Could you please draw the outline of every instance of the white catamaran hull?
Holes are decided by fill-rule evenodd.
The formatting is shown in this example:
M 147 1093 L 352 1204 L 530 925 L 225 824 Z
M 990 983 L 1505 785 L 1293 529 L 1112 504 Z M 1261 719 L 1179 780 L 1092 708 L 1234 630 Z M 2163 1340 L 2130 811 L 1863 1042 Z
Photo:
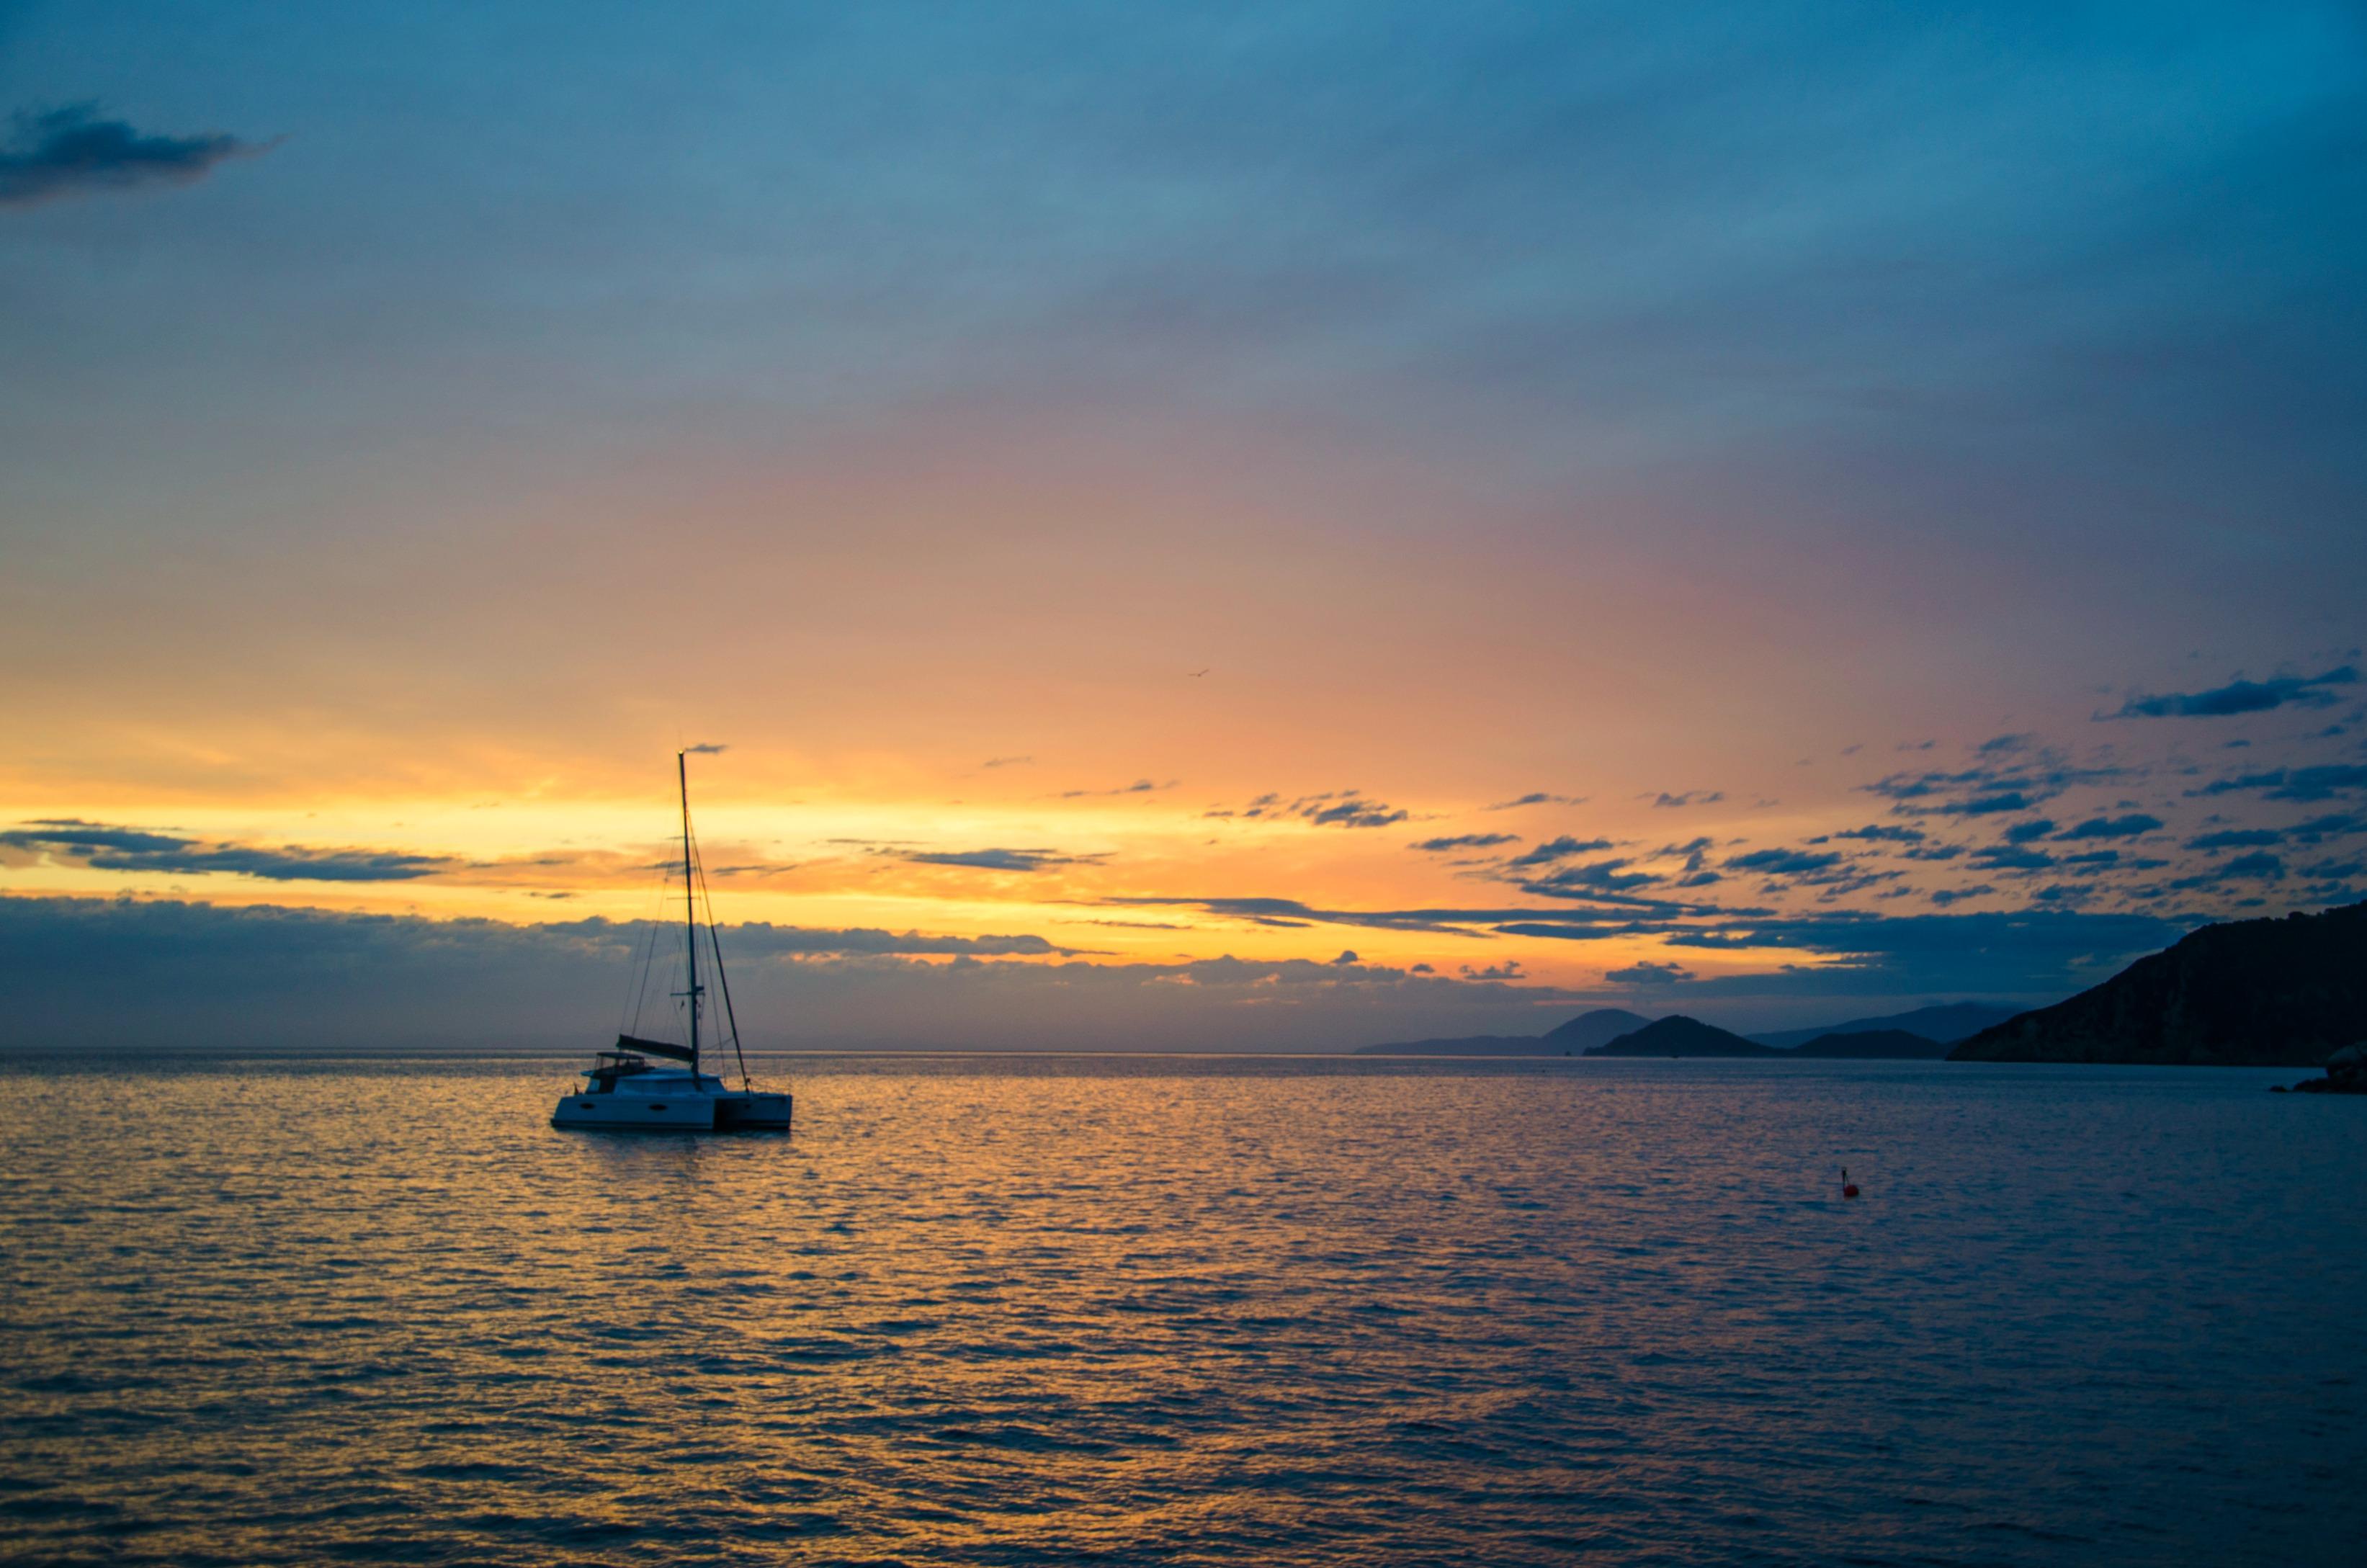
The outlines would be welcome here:
M 555 1128 L 677 1132 L 789 1130 L 793 1099 L 787 1092 L 730 1091 L 711 1075 L 643 1068 L 624 1075 L 589 1074 L 587 1089 L 562 1097 L 551 1118 Z

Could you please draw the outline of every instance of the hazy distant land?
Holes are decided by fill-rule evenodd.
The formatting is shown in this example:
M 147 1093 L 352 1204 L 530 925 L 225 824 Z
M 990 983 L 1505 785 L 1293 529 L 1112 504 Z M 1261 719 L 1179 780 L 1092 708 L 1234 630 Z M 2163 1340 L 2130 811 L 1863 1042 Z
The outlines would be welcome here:
M 1537 1036 L 1479 1035 L 1385 1043 L 1364 1047 L 1357 1055 L 1650 1055 L 1931 1057 L 1945 1055 L 1950 1045 L 2014 1016 L 2013 1010 L 1976 1001 L 1930 1006 L 1905 1013 L 1846 1021 L 1813 1028 L 1745 1036 L 1682 1018 L 1651 1019 L 1616 1008 L 1587 1012 Z M 1650 1032 L 1670 1022 L 1694 1024 L 1694 1029 Z
M 1590 1010 L 1538 1036 L 1472 1036 L 1373 1044 L 1356 1054 L 1397 1055 L 1524 1055 L 1903 1059 L 2219 1066 L 2318 1066 L 2342 1047 L 2367 1040 L 2367 902 L 2324 912 L 2209 925 L 2090 989 L 2053 1006 L 2019 1013 L 1990 1004 L 1963 1001 L 1823 1026 L 1746 1036 L 1680 1014 L 1650 1020 L 1617 1008 Z

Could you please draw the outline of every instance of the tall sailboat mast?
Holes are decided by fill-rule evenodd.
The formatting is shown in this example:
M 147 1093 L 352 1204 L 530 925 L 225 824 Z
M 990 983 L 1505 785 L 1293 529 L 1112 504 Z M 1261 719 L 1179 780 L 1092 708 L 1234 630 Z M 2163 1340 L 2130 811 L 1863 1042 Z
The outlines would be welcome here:
M 700 991 L 697 974 L 695 888 L 693 876 L 690 827 L 687 808 L 686 752 L 677 752 L 683 836 L 683 859 L 685 892 L 685 947 L 688 973 L 688 991 L 690 1069 L 694 1077 L 698 1071 Z

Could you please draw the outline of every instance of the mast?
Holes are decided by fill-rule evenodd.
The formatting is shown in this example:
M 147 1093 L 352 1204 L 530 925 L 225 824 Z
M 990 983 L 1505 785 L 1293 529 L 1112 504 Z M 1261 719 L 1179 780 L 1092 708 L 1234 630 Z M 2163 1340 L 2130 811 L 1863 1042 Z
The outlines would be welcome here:
M 697 965 L 695 887 L 693 883 L 690 824 L 687 807 L 686 753 L 678 751 L 677 758 L 683 835 L 683 859 L 685 892 L 685 944 L 688 987 L 690 1070 L 695 1078 L 698 1071 L 699 988 Z

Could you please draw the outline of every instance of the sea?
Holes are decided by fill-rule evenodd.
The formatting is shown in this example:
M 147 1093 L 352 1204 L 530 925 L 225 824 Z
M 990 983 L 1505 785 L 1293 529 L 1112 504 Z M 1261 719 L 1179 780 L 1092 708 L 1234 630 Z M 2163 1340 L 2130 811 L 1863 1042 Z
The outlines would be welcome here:
M 2367 1560 L 2367 1101 L 2268 1093 L 2298 1073 L 1898 1063 L 1500 1061 L 1117 1055 L 771 1056 L 753 1068 L 798 1095 L 792 1135 L 640 1136 L 553 1131 L 549 1111 L 579 1063 L 553 1056 L 0 1054 L 0 1558 L 11 1563 L 2348 1564 Z

